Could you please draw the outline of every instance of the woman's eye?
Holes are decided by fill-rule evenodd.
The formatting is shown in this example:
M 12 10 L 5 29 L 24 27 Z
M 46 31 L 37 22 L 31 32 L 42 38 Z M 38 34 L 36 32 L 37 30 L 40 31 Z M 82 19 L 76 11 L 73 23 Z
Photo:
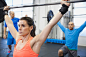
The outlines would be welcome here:
M 21 25 L 24 27 L 25 27 L 25 25 Z
M 20 25 L 17 26 L 20 27 Z

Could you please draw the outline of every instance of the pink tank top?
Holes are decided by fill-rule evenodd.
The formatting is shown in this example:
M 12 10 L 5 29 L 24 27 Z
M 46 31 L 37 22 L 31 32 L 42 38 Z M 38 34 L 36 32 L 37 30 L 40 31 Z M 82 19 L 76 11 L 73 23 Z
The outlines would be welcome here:
M 17 50 L 15 45 L 13 56 L 14 57 L 38 57 L 39 54 L 37 54 L 31 49 L 30 42 L 33 38 L 32 36 L 21 50 Z M 20 40 L 22 39 L 18 39 L 16 42 L 16 46 L 19 41 Z

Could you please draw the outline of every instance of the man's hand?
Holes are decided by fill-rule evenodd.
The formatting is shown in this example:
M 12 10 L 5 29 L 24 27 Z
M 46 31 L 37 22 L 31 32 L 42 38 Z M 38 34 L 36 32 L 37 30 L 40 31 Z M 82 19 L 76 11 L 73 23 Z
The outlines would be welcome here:
M 6 39 L 6 35 L 3 35 L 3 38 Z

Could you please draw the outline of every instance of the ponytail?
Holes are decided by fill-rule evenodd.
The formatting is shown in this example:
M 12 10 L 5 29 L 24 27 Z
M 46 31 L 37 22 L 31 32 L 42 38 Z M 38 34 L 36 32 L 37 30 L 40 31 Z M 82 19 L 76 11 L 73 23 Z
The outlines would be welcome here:
M 27 22 L 28 26 L 33 26 L 33 28 L 30 34 L 33 38 L 35 35 L 35 33 L 36 27 L 32 18 L 28 17 L 23 17 L 19 20 L 25 20 Z
M 36 36 L 35 32 L 36 28 L 35 24 L 33 24 L 33 28 L 30 34 L 31 34 L 32 37 Z

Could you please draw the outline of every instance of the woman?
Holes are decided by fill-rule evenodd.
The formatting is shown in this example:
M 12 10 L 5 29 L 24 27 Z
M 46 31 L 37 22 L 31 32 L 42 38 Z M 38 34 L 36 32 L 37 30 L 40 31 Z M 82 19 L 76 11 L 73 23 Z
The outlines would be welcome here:
M 8 13 L 6 13 L 8 9 L 9 11 L 9 6 L 4 7 L 4 14 L 5 16 L 4 17 L 7 25 L 12 35 L 16 40 L 16 45 L 14 49 L 13 57 L 38 57 L 40 50 L 41 47 L 43 43 L 44 43 L 48 36 L 51 30 L 56 23 L 60 20 L 64 13 L 65 15 L 66 11 L 67 13 L 68 7 L 70 4 L 63 1 L 67 1 L 65 0 L 64 0 L 61 2 L 62 6 L 62 7 L 59 11 L 51 20 L 42 31 L 39 35 L 35 36 L 32 37 L 32 33 L 33 35 L 32 31 L 34 27 L 32 26 L 34 25 L 33 20 L 29 17 L 22 17 L 19 21 L 19 25 L 18 23 L 19 28 L 19 32 L 17 32 L 13 25 L 12 21 L 11 20 L 7 14 Z

